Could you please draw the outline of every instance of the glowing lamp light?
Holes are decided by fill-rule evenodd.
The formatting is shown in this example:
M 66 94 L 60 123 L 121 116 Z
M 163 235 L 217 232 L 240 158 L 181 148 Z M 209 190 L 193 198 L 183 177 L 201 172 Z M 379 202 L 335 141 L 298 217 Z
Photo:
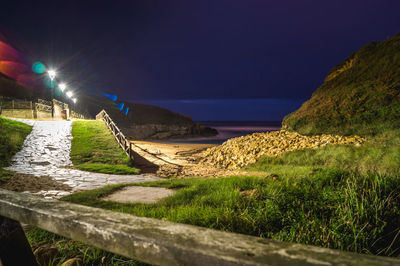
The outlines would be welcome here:
M 47 72 L 49 76 L 49 78 L 53 81 L 56 76 L 56 71 L 52 70 L 48 70 L 48 72 Z
M 77 99 L 76 98 L 72 98 L 72 100 L 75 104 L 77 101 Z
M 73 92 L 71 91 L 67 91 L 69 92 L 66 92 L 67 97 L 71 98 L 73 96 Z
M 64 92 L 64 91 L 66 88 L 66 84 L 65 83 L 61 83 L 60 85 L 59 83 L 59 87 L 62 92 Z

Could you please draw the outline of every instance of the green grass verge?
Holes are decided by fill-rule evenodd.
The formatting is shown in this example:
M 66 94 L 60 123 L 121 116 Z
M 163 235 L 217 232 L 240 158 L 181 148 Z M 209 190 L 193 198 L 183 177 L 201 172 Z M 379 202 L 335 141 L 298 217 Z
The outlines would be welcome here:
M 3 167 L 6 167 L 10 165 L 12 156 L 18 151 L 22 148 L 23 143 L 26 137 L 31 131 L 32 127 L 26 124 L 16 121 L 0 117 L 0 183 L 6 182 L 12 175 L 12 172 L 3 169 Z
M 103 121 L 74 121 L 72 125 L 72 136 L 71 159 L 75 167 L 80 170 L 112 174 L 138 174 L 141 170 L 131 167 L 130 159 L 121 149 L 113 136 L 106 126 Z

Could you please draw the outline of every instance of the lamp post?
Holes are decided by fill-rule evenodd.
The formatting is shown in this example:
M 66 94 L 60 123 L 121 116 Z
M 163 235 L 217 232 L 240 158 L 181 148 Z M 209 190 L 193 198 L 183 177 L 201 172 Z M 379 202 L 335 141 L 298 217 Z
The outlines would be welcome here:
M 73 96 L 73 92 L 71 91 L 66 91 L 66 93 L 65 93 L 68 98 L 71 98 Z M 69 109 L 72 111 L 72 108 Z M 71 112 L 70 113 L 71 115 Z
M 48 70 L 48 72 L 47 72 L 51 81 L 51 90 L 52 106 L 52 116 L 54 119 L 54 93 L 53 82 L 56 76 L 56 71 L 54 70 Z
M 75 110 L 74 112 L 76 112 L 76 105 L 77 99 L 76 98 L 72 98 L 73 105 Z

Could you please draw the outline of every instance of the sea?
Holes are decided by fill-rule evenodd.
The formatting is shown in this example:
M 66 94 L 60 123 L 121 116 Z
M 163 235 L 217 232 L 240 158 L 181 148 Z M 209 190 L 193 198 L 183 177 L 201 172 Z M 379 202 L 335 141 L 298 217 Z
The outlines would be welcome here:
M 276 131 L 281 129 L 281 121 L 196 121 L 201 124 L 215 129 L 218 131 L 218 135 L 210 137 L 187 138 L 181 139 L 172 139 L 158 142 L 162 143 L 177 144 L 221 144 L 227 140 L 233 138 L 243 136 L 257 132 L 263 132 Z

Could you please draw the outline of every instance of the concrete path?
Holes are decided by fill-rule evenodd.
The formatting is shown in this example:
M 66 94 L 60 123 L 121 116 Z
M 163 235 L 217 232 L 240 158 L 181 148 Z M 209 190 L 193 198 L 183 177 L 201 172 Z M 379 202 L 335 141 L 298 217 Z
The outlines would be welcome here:
M 71 141 L 72 137 L 71 133 L 72 121 L 35 121 L 31 120 L 13 119 L 33 126 L 32 132 L 27 136 L 22 149 L 13 157 L 11 166 L 5 169 L 24 174 L 28 174 L 36 176 L 49 176 L 58 182 L 63 183 L 71 187 L 73 192 L 79 190 L 86 190 L 98 188 L 108 185 L 113 184 L 159 180 L 161 178 L 141 175 L 114 175 L 88 172 L 72 169 L 73 165 L 70 159 Z M 62 191 L 48 190 L 50 191 L 41 191 L 34 194 L 40 194 L 50 198 L 58 198 L 69 194 L 72 192 Z

